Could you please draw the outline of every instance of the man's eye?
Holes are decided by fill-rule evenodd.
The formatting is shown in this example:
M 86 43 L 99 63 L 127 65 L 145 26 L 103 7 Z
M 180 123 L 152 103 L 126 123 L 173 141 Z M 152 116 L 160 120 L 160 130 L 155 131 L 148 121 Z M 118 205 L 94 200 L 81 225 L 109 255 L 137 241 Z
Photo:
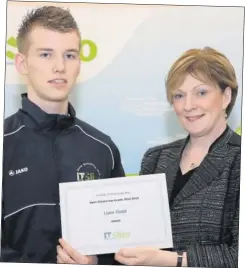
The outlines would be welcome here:
M 50 53 L 43 53 L 39 56 L 46 58 L 51 56 Z
M 66 57 L 69 59 L 75 59 L 76 57 L 76 55 L 72 54 L 66 54 Z

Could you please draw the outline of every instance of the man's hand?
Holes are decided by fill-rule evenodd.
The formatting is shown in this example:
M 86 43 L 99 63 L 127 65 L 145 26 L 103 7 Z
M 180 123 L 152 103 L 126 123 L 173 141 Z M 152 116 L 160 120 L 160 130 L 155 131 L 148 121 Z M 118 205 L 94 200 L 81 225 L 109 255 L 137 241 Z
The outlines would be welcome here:
M 62 239 L 59 240 L 60 245 L 57 246 L 57 263 L 62 264 L 81 264 L 94 265 L 98 264 L 98 261 L 97 256 L 86 256 L 81 254 L 70 246 L 67 242 Z

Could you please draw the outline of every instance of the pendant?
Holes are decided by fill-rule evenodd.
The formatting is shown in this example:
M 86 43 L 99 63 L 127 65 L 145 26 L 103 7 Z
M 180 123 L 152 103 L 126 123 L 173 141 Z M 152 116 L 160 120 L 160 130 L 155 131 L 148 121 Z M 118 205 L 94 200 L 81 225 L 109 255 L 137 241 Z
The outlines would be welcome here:
M 190 168 L 194 168 L 195 167 L 195 163 L 192 163 L 190 166 Z

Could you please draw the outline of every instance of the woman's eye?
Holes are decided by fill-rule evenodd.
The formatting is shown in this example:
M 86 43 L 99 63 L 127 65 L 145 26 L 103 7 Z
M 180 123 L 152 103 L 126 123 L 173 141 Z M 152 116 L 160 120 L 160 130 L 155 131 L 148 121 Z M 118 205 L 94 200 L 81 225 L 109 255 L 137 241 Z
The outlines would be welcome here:
M 175 99 L 179 99 L 184 96 L 182 95 L 184 94 L 179 94 L 181 93 L 177 94 L 174 94 L 173 97 Z
M 198 95 L 203 96 L 207 94 L 207 91 L 205 90 L 199 90 Z

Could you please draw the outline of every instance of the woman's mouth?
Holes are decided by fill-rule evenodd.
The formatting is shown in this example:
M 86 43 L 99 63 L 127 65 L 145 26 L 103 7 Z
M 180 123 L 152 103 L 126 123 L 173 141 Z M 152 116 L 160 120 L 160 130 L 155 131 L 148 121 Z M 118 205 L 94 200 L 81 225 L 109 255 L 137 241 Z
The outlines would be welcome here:
M 204 114 L 200 115 L 192 116 L 186 116 L 186 119 L 191 122 L 197 121 L 198 120 L 204 116 Z

